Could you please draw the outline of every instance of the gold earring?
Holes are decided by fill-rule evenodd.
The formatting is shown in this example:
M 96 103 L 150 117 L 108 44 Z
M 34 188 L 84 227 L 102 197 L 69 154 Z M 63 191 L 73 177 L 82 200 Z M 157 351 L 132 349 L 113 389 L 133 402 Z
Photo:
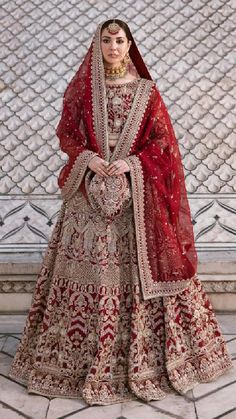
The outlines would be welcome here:
M 131 60 L 128 52 L 127 52 L 123 60 L 123 63 L 126 64 L 130 63 Z

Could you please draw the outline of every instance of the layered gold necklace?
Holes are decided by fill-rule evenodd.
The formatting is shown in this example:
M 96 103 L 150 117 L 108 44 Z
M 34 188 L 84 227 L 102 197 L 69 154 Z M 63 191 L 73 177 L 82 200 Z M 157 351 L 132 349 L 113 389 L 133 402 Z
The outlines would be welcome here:
M 113 80 L 124 77 L 126 75 L 127 71 L 127 65 L 125 64 L 121 64 L 120 66 L 113 68 L 108 68 L 104 67 L 105 77 L 108 79 Z

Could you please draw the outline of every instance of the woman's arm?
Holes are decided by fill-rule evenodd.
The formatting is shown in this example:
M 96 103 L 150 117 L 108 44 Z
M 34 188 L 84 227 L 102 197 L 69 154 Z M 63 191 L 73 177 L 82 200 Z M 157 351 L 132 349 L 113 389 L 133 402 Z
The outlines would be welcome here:
M 67 162 L 60 172 L 58 178 L 58 184 L 62 191 L 62 196 L 67 200 L 78 189 L 82 180 L 88 165 L 91 159 L 98 154 L 88 148 L 86 134 L 83 125 L 83 119 L 82 110 L 79 102 L 74 100 L 69 100 L 64 97 L 63 102 L 63 108 L 61 118 L 55 132 L 59 138 L 61 150 L 67 154 L 69 158 Z

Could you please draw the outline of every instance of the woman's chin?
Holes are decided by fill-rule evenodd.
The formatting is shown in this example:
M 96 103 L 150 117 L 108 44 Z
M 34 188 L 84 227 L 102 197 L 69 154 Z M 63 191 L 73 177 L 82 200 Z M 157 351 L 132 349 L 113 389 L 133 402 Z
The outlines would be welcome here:
M 106 65 L 112 67 L 119 67 L 121 62 L 122 61 L 115 59 L 111 59 L 111 58 L 108 60 L 106 60 Z

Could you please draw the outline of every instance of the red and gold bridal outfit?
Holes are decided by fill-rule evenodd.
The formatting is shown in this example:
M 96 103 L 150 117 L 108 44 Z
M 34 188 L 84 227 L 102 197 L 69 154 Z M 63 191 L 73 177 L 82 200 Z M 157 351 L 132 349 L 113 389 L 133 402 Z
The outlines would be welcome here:
M 62 117 L 57 129 L 61 147 L 70 157 L 59 177 L 59 184 L 62 189 L 63 203 L 42 264 L 22 338 L 11 366 L 10 376 L 26 384 L 29 392 L 54 396 L 75 398 L 81 397 L 89 404 L 109 404 L 139 398 L 146 400 L 157 400 L 165 397 L 170 391 L 185 392 L 200 382 L 206 382 L 216 378 L 233 366 L 210 302 L 196 274 L 196 254 L 182 167 L 178 148 L 165 106 L 133 42 L 130 54 L 139 78 L 124 85 L 105 85 L 100 47 L 100 26 L 83 63 L 65 93 Z M 109 162 L 124 157 L 130 166 L 130 174 L 111 178 L 104 183 L 88 169 L 89 160 L 97 153 Z

